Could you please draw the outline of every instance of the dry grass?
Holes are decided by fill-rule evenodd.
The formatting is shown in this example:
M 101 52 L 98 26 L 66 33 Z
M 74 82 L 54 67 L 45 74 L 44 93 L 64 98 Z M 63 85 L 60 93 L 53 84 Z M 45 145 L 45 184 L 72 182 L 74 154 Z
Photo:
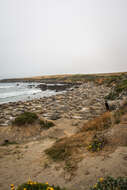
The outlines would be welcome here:
M 88 150 L 88 148 L 89 144 L 93 142 L 93 138 L 94 140 L 96 136 L 97 139 L 104 137 L 104 142 L 105 140 L 104 147 L 106 144 L 108 145 L 107 137 L 105 135 L 108 130 L 112 128 L 118 119 L 120 110 L 119 110 L 115 112 L 115 114 L 111 112 L 106 112 L 102 115 L 84 124 L 81 130 L 76 134 L 69 137 L 63 138 L 58 141 L 51 147 L 45 151 L 49 156 L 51 158 L 55 161 L 64 161 L 67 168 L 70 163 L 73 163 L 72 166 L 75 165 L 76 168 L 76 164 Z M 123 114 L 126 112 L 125 111 L 121 113 Z M 124 109 L 122 108 L 121 108 L 122 110 Z M 117 118 L 116 116 L 117 114 Z
M 82 131 L 91 131 L 89 130 L 103 131 L 103 130 L 108 128 L 111 127 L 112 123 L 112 113 L 110 112 L 105 112 L 103 115 L 92 120 L 91 120 L 85 124 L 84 125 L 82 129 Z
M 82 158 L 82 152 L 84 152 L 85 148 L 90 140 L 92 140 L 91 135 L 88 134 L 92 132 L 87 132 L 86 134 L 82 133 L 79 133 L 70 137 L 61 139 L 58 141 L 51 147 L 45 151 L 48 156 L 54 161 L 60 162 L 63 161 L 65 165 L 64 169 L 69 172 L 73 173 L 73 171 L 77 168 L 77 164 Z
M 23 78 L 26 79 L 45 79 L 58 78 L 58 79 L 61 78 L 74 76 L 77 74 L 63 74 L 59 75 L 52 75 L 38 76 L 27 78 Z M 127 72 L 118 72 L 114 73 L 104 73 L 90 74 L 82 74 L 85 76 L 86 75 L 93 76 L 97 75 L 95 76 L 107 76 L 105 77 L 110 76 L 119 76 L 123 74 L 127 74 Z
M 116 79 L 125 75 L 127 75 L 127 72 L 121 72 L 119 73 L 105 73 L 89 74 L 71 74 L 55 75 L 51 75 L 39 76 L 31 77 L 19 78 L 5 79 L 1 81 L 6 82 L 10 81 L 14 82 L 19 81 L 19 82 L 24 80 L 25 81 L 40 81 L 40 80 L 44 82 L 50 82 L 48 81 L 57 82 L 70 82 L 72 83 L 81 82 L 79 83 L 91 81 L 98 83 L 96 84 L 110 83 L 115 80 L 116 82 Z
M 86 146 L 87 148 L 89 144 L 92 140 L 95 135 L 98 131 L 102 131 L 105 129 L 109 128 L 111 125 L 112 124 L 111 119 L 112 116 L 110 112 L 106 112 L 101 116 L 85 124 L 84 125 L 80 132 L 76 133 L 78 134 L 73 135 L 70 137 L 68 137 L 61 139 L 55 143 L 52 147 L 46 150 L 46 154 L 47 154 L 55 161 L 66 161 L 73 158 L 73 159 L 76 158 L 76 159 L 85 151 L 87 151 Z

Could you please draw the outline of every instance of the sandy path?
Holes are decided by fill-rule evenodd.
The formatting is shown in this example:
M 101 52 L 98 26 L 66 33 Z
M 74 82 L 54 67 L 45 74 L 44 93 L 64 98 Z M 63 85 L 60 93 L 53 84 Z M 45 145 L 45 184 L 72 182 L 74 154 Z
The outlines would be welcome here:
M 107 156 L 101 155 L 96 155 L 96 158 L 90 154 L 84 156 L 85 158 L 79 163 L 78 168 L 76 172 L 76 176 L 73 177 L 64 171 L 62 165 L 50 162 L 43 153 L 44 149 L 51 145 L 54 141 L 47 139 L 43 142 L 39 142 L 29 143 L 24 145 L 20 145 L 19 147 L 10 146 L 8 149 L 8 155 L 5 155 L 5 151 L 3 154 L 3 158 L 0 159 L 0 182 L 1 190 L 8 190 L 11 183 L 13 183 L 16 185 L 20 184 L 28 180 L 29 176 L 34 180 L 45 182 L 47 181 L 51 184 L 59 185 L 63 187 L 64 186 L 69 187 L 67 188 L 76 190 L 77 188 L 82 190 L 85 189 L 89 189 L 88 187 L 94 184 L 98 178 L 103 176 L 110 175 L 115 177 L 122 176 L 127 176 L 127 147 L 118 147 L 115 152 L 112 153 Z
M 59 130 L 57 134 L 57 129 L 54 129 L 54 137 L 53 134 L 53 130 L 50 130 L 47 135 L 47 138 L 43 138 L 39 140 L 28 142 L 23 144 L 6 146 L 0 146 L 0 190 L 9 190 L 9 185 L 13 182 L 16 186 L 28 180 L 29 176 L 33 180 L 43 182 L 49 182 L 49 184 L 59 185 L 62 187 L 66 187 L 70 189 L 77 190 L 77 189 L 84 190 L 89 190 L 89 186 L 93 185 L 99 177 L 110 175 L 115 177 L 122 176 L 127 176 L 127 146 L 121 146 L 117 147 L 113 153 L 113 151 L 107 154 L 104 152 L 97 153 L 96 156 L 92 153 L 84 153 L 84 159 L 78 164 L 78 168 L 74 176 L 66 172 L 65 172 L 63 163 L 55 163 L 48 159 L 45 154 L 44 150 L 51 146 L 55 141 L 55 134 L 58 138 L 65 133 L 68 137 L 75 132 L 71 128 L 74 126 L 69 126 L 67 121 L 63 122 L 64 127 L 58 125 L 60 132 Z M 124 127 L 124 134 L 127 129 L 127 125 L 124 118 L 123 124 L 120 124 L 119 127 L 120 131 Z
M 2 187 L 3 190 L 7 190 L 10 184 L 12 183 L 16 184 L 16 185 L 25 181 L 30 177 L 35 179 L 39 172 L 42 172 L 43 167 L 44 163 L 43 153 L 44 149 L 48 148 L 54 141 L 50 139 L 46 139 L 42 142 L 37 142 L 39 141 L 32 142 L 22 145 L 11 145 L 8 147 L 2 147 L 0 151 L 4 153 L 2 154 L 1 152 L 0 166 L 0 183 Z

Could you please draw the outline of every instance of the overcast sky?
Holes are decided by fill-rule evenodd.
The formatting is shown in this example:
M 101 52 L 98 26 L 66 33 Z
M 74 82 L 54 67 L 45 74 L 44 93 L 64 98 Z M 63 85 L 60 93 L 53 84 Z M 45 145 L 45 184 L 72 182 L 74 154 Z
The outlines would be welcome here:
M 91 73 L 127 71 L 127 0 L 0 0 L 0 77 L 6 78 L 9 77 L 19 77 L 52 74 L 77 73 Z

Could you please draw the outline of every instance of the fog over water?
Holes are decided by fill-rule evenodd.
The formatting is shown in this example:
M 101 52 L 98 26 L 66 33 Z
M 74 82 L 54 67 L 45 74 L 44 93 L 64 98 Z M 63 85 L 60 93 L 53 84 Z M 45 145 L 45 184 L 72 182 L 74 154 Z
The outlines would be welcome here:
M 112 72 L 127 71 L 127 22 L 126 24 L 127 16 L 127 0 L 0 0 L 0 78 L 22 77 L 53 74 L 76 73 L 89 73 Z

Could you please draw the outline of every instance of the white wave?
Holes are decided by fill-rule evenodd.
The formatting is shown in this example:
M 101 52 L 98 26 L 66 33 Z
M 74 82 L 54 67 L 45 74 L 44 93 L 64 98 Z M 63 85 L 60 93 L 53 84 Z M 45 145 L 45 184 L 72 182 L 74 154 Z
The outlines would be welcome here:
M 32 90 L 24 91 L 16 91 L 5 93 L 0 94 L 0 99 L 9 98 L 20 96 L 31 95 L 36 94 L 42 91 L 39 89 L 30 89 Z
M 8 86 L 4 85 L 6 86 L 0 86 L 0 89 L 13 88 L 15 86 Z

